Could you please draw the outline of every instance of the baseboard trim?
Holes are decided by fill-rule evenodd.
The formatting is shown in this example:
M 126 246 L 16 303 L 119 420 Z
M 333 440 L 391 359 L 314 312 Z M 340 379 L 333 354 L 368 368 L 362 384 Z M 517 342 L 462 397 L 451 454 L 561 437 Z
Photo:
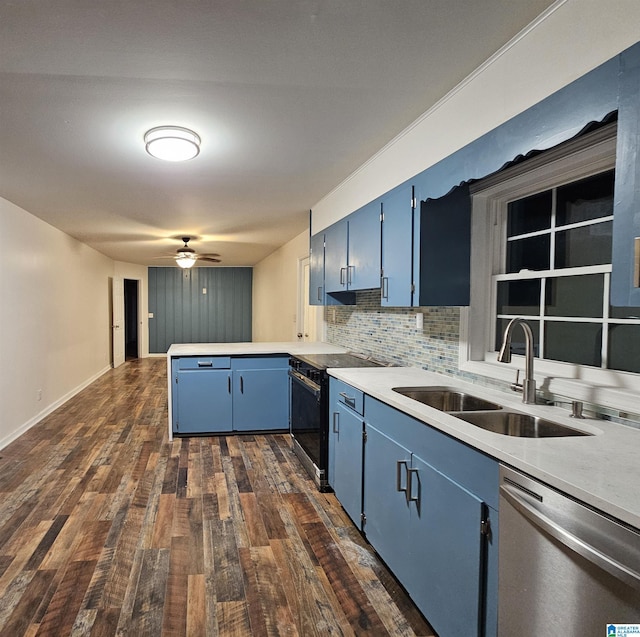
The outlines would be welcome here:
M 42 420 L 62 405 L 98 379 L 107 372 L 112 369 L 110 365 L 105 367 L 97 373 L 67 393 L 57 400 L 46 407 L 36 415 L 24 423 L 15 430 L 0 440 L 0 450 L 5 447 Z

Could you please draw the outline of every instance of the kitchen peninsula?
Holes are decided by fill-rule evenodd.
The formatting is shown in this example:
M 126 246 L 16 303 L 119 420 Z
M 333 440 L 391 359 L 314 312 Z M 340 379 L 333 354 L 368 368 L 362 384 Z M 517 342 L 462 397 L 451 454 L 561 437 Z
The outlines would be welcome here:
M 175 422 L 177 417 L 174 386 L 177 382 L 175 366 L 178 360 L 186 361 L 188 367 L 205 371 L 214 372 L 218 369 L 231 369 L 231 361 L 259 357 L 266 361 L 270 360 L 282 370 L 287 371 L 289 355 L 312 354 L 329 354 L 346 352 L 345 348 L 322 342 L 253 342 L 173 344 L 167 351 L 168 404 L 168 422 L 169 440 L 173 439 Z M 288 394 L 284 394 L 280 397 L 272 395 L 269 399 L 278 401 L 288 411 Z M 223 384 L 230 382 L 228 373 L 223 380 Z M 231 384 L 225 385 L 230 395 L 232 389 Z M 219 403 L 215 409 L 221 409 Z M 281 375 L 286 379 L 286 374 Z

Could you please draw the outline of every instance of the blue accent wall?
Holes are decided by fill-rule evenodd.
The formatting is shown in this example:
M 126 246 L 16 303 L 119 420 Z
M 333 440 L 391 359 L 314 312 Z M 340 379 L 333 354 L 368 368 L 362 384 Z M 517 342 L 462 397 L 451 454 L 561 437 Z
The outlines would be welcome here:
M 172 343 L 249 342 L 252 338 L 252 268 L 246 267 L 217 268 L 206 267 L 183 270 L 173 267 L 150 267 L 148 271 L 149 311 L 154 317 L 149 319 L 149 353 L 165 353 Z

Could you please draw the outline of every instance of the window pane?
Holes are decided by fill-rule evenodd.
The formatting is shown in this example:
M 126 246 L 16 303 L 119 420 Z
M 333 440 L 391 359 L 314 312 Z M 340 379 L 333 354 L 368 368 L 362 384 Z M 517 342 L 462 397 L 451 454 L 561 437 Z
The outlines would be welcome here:
M 516 273 L 522 270 L 547 270 L 550 266 L 550 234 L 511 241 L 507 242 L 507 273 Z
M 563 323 L 547 322 L 545 329 L 545 347 L 544 358 L 561 361 L 598 367 L 601 365 L 601 346 L 602 328 L 601 324 L 561 322 Z
M 555 268 L 564 268 L 606 264 L 611 263 L 612 228 L 612 222 L 610 221 L 564 231 L 556 233 Z
M 508 213 L 507 236 L 510 237 L 546 229 L 550 228 L 551 222 L 552 196 L 551 190 L 534 195 L 512 202 L 508 204 Z
M 526 350 L 524 333 L 521 327 L 515 327 L 513 334 L 512 332 L 511 348 L 512 354 L 517 354 L 524 355 Z M 495 351 L 500 351 L 504 336 L 504 332 L 511 319 L 498 319 L 496 326 L 496 334 Z M 534 338 L 534 355 L 539 357 L 539 321 L 535 320 L 527 320 L 526 322 L 532 330 Z
M 518 316 L 523 315 L 540 315 L 540 287 L 541 283 L 540 279 L 534 279 L 532 280 L 510 281 L 502 281 L 497 283 L 497 314 L 506 314 Z
M 640 307 L 615 307 L 611 306 L 610 309 L 610 315 L 612 318 L 635 319 L 640 319 Z
M 557 192 L 556 217 L 556 225 L 559 226 L 594 219 L 601 217 L 612 215 L 613 210 L 614 170 L 558 188 Z
M 549 316 L 602 317 L 604 277 L 602 274 L 552 278 L 546 281 L 545 298 L 545 314 Z
M 609 341 L 608 368 L 617 370 L 640 373 L 640 325 L 611 325 L 609 328 Z

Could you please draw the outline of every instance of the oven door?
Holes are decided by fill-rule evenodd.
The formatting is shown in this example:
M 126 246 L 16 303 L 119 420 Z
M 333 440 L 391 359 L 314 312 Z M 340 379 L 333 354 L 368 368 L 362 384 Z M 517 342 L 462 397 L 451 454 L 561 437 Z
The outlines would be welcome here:
M 317 384 L 295 370 L 290 369 L 289 373 L 291 389 L 290 432 L 293 439 L 293 446 L 294 450 L 307 470 L 320 487 L 325 479 L 322 463 L 321 440 L 321 387 Z

